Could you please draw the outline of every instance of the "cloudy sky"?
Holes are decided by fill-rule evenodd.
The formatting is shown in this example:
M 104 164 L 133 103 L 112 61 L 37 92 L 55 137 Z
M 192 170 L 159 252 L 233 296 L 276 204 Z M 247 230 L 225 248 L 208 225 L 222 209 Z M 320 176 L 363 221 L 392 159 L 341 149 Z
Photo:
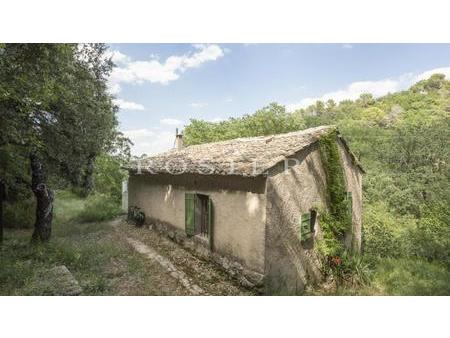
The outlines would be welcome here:
M 378 96 L 404 89 L 420 79 L 426 78 L 436 71 L 450 76 L 450 44 L 232 44 L 110 44 L 113 59 L 117 66 L 109 79 L 110 91 L 116 95 L 116 103 L 121 107 L 119 115 L 120 128 L 135 144 L 132 151 L 135 155 L 156 153 L 170 149 L 173 145 L 176 126 L 182 129 L 191 117 L 212 121 L 241 116 L 273 102 L 284 104 L 291 111 L 298 107 L 304 107 L 320 99 L 326 100 L 331 98 L 337 101 L 356 98 L 362 93 L 368 92 Z

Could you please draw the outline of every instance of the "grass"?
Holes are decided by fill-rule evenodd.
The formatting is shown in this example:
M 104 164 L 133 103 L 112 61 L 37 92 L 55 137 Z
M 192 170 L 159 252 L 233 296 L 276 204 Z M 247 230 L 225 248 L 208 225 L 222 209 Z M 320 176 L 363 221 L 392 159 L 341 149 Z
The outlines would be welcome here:
M 47 291 L 37 288 L 33 280 L 43 270 L 59 265 L 65 265 L 79 282 L 82 287 L 84 295 L 146 295 L 183 294 L 183 289 L 157 264 L 147 260 L 130 248 L 120 235 L 107 220 L 118 214 L 117 206 L 102 208 L 109 202 L 101 201 L 106 197 L 99 195 L 84 200 L 69 192 L 61 191 L 56 194 L 55 205 L 55 215 L 52 238 L 49 243 L 41 245 L 30 245 L 32 229 L 6 229 L 4 242 L 0 250 L 0 295 L 44 295 Z M 371 261 L 370 282 L 360 286 L 342 286 L 338 290 L 331 288 L 319 288 L 306 292 L 312 295 L 450 295 L 450 272 L 447 267 L 435 262 L 429 262 L 423 259 L 407 259 L 379 258 Z M 175 251 L 163 253 L 170 257 Z
M 446 267 L 438 263 L 426 261 L 422 259 L 384 259 L 379 261 L 376 269 L 373 283 L 373 287 L 378 290 L 383 294 L 394 295 L 415 295 L 419 296 L 438 295 L 450 295 L 450 273 Z
M 0 250 L 0 295 L 41 295 L 46 294 L 46 290 L 40 290 L 32 280 L 45 269 L 60 265 L 65 265 L 79 282 L 83 290 L 83 295 L 114 295 L 129 294 L 136 295 L 140 294 L 153 295 L 165 294 L 168 285 L 172 289 L 176 289 L 177 285 L 169 285 L 175 281 L 162 279 L 163 273 L 158 266 L 146 260 L 138 254 L 123 241 L 118 233 L 105 219 L 112 217 L 116 212 L 108 216 L 101 212 L 98 218 L 103 221 L 81 222 L 80 220 L 93 219 L 85 216 L 93 210 L 88 207 L 92 200 L 88 199 L 83 200 L 68 192 L 58 192 L 55 201 L 55 217 L 52 238 L 49 243 L 37 245 L 30 244 L 32 229 L 7 229 L 5 233 L 5 240 Z M 100 200 L 97 196 L 97 207 L 100 207 Z
M 360 295 L 369 296 L 373 295 L 408 296 L 429 296 L 450 295 L 450 271 L 442 264 L 435 262 L 429 262 L 423 259 L 413 258 L 403 258 L 399 259 L 387 258 L 380 258 L 372 262 L 372 268 L 371 279 L 367 284 L 355 287 L 356 286 L 345 285 L 337 289 L 333 287 L 326 288 L 322 286 L 306 293 L 312 295 Z

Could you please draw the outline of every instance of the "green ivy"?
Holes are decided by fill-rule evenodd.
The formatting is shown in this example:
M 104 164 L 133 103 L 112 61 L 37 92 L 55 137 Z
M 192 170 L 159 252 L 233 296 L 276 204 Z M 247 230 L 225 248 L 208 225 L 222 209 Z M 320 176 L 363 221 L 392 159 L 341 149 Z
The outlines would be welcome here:
M 344 250 L 343 241 L 345 233 L 351 226 L 352 222 L 351 216 L 348 212 L 346 196 L 346 184 L 338 146 L 336 141 L 338 136 L 336 129 L 320 138 L 319 143 L 320 154 L 322 161 L 326 179 L 326 193 L 329 211 L 324 211 L 319 213 L 319 217 L 323 236 L 323 240 L 318 243 L 319 252 L 328 257 L 334 256 L 342 254 Z

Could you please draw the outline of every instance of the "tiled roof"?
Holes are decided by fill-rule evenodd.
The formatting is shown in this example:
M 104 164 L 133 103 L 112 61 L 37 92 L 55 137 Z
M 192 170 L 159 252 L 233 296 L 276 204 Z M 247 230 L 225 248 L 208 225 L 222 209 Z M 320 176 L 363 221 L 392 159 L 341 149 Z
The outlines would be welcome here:
M 272 167 L 316 141 L 324 134 L 334 129 L 334 126 L 321 126 L 300 131 L 268 136 L 241 138 L 217 142 L 188 146 L 179 150 L 175 149 L 130 164 L 126 169 L 152 174 L 181 174 L 224 175 L 257 176 L 262 174 Z

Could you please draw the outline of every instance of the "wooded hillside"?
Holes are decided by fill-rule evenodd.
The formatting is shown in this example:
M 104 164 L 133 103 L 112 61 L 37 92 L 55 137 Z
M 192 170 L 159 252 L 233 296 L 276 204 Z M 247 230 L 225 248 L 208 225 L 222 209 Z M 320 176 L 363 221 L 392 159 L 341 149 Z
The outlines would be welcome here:
M 446 269 L 450 268 L 450 209 L 450 168 L 449 164 L 450 152 L 450 83 L 442 74 L 436 74 L 428 79 L 417 83 L 407 90 L 376 98 L 369 94 L 364 94 L 354 101 L 348 100 L 336 103 L 332 100 L 315 104 L 291 113 L 286 112 L 285 107 L 274 103 L 242 118 L 233 118 L 217 123 L 193 119 L 185 129 L 186 144 L 196 144 L 240 137 L 266 135 L 293 131 L 323 125 L 335 124 L 346 139 L 366 170 L 363 180 L 364 208 L 363 229 L 363 251 L 370 264 L 380 258 L 403 259 L 412 259 L 439 265 Z M 413 266 L 412 261 L 405 266 Z

